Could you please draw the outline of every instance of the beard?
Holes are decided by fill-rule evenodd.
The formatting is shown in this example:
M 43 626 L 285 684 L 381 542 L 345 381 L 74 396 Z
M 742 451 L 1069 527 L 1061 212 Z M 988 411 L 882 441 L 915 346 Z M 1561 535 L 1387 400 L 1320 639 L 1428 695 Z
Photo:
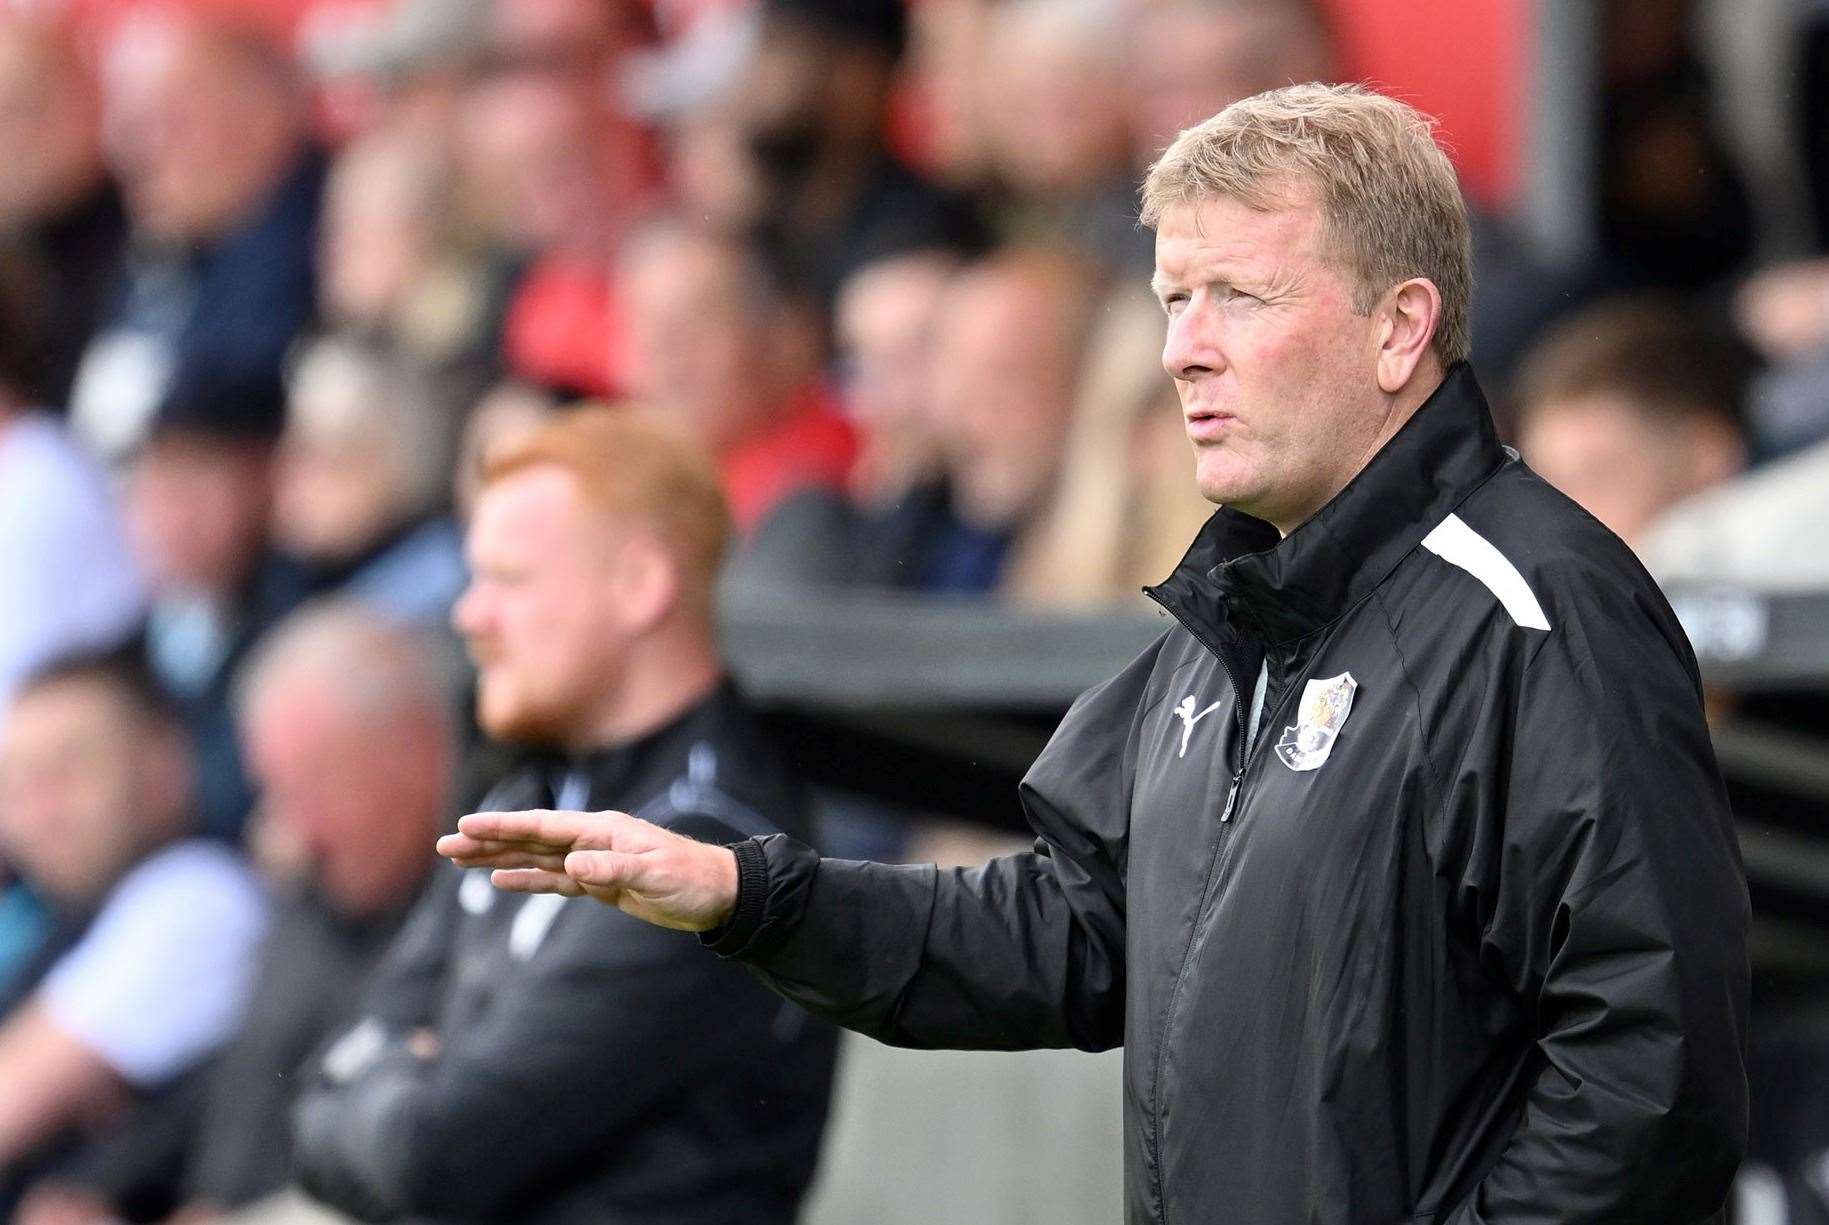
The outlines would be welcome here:
M 506 744 L 538 749 L 562 748 L 574 738 L 582 720 L 584 701 L 577 697 L 536 698 L 503 681 L 491 684 L 486 674 L 479 682 L 476 718 L 478 726 L 493 740 Z

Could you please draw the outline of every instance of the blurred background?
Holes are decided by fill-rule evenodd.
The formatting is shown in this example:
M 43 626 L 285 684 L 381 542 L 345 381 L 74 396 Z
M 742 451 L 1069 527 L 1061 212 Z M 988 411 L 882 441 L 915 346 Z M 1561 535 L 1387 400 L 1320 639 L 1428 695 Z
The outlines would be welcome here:
M 1703 664 L 1720 757 L 1735 802 L 1755 911 L 1754 1146 L 1735 1204 L 1742 1225 L 1829 1220 L 1829 504 L 1829 4 L 1821 0 L 747 0 L 743 0 L 12 0 L 0 3 L 0 698 L 55 659 L 111 650 L 135 661 L 151 691 L 87 709 L 11 711 L 0 753 L 0 1027 L 53 994 L 80 1012 L 81 975 L 135 972 L 71 961 L 126 869 L 182 834 L 206 841 L 223 904 L 206 951 L 169 967 L 168 989 L 220 1000 L 204 1019 L 88 1017 L 117 1081 L 71 1093 L 49 1158 L 0 1028 L 0 1204 L 85 1160 L 175 1168 L 133 1117 L 261 1020 L 239 986 L 257 949 L 262 899 L 296 877 L 312 842 L 254 787 L 234 708 L 240 666 L 297 607 L 334 593 L 427 644 L 457 733 L 391 741 L 394 775 L 418 762 L 447 778 L 440 820 L 451 821 L 503 768 L 469 723 L 467 665 L 446 621 L 465 579 L 461 536 L 480 454 L 583 401 L 642 402 L 687 423 L 717 461 L 741 539 L 725 578 L 723 626 L 735 670 L 820 788 L 824 850 L 849 856 L 965 864 L 1026 844 L 1013 784 L 1075 693 L 1117 668 L 1162 628 L 1138 587 L 1166 576 L 1204 515 L 1168 376 L 1135 193 L 1143 169 L 1176 132 L 1243 95 L 1299 79 L 1363 79 L 1438 117 L 1475 219 L 1474 362 L 1511 446 L 1628 541 L 1671 596 Z M 908 1054 L 850 1042 L 811 1221 L 1112 1221 L 1118 1207 L 1118 1056 Z M 107 1211 L 153 1221 L 172 1207 L 119 1192 Z M 312 986 L 342 999 L 360 984 L 350 962 Z M 136 718 L 169 710 L 187 734 L 164 739 Z M 386 843 L 385 816 L 346 828 Z

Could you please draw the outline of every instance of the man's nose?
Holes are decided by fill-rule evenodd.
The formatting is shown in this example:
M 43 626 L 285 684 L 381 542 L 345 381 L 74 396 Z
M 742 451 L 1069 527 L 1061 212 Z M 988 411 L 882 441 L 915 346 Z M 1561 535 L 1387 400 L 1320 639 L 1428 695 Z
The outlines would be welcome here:
M 1216 342 L 1214 323 L 1206 310 L 1190 305 L 1168 319 L 1162 365 L 1170 376 L 1180 381 L 1194 381 L 1218 371 L 1223 365 Z
M 452 606 L 450 617 L 452 627 L 460 636 L 469 637 L 477 631 L 480 622 L 481 602 L 474 585 L 466 588 Z

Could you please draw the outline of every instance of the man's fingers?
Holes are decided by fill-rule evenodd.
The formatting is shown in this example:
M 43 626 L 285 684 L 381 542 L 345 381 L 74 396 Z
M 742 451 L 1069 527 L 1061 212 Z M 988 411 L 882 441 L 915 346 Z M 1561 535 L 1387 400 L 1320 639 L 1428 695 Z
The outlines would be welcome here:
M 622 852 L 601 850 L 574 851 L 564 858 L 564 873 L 575 882 L 597 888 L 618 888 L 628 886 L 639 865 L 637 857 Z
M 491 883 L 496 887 L 506 891 L 528 893 L 554 893 L 569 897 L 582 897 L 585 891 L 582 886 L 564 873 L 531 868 L 496 869 L 491 875 Z
M 530 849 L 521 844 L 478 841 L 463 835 L 446 835 L 437 845 L 438 852 L 464 868 L 537 868 L 563 875 L 564 848 L 553 850 Z M 454 843 L 449 840 L 463 838 L 463 843 Z
M 478 812 L 459 818 L 459 834 L 479 842 L 508 843 L 545 851 L 562 851 L 570 848 L 581 839 L 590 839 L 600 845 L 611 840 L 620 832 L 642 824 L 626 814 L 614 811 L 584 812 L 545 810 L 528 810 L 517 812 Z

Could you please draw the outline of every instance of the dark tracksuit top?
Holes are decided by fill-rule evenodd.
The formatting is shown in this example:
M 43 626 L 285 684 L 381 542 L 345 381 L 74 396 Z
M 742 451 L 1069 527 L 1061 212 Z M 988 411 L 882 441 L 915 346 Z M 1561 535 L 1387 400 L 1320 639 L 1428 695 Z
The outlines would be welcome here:
M 1744 1145 L 1748 906 L 1733 830 L 1705 726 L 1694 659 L 1665 601 L 1623 544 L 1501 447 L 1471 370 L 1462 364 L 1345 491 L 1287 538 L 1237 512 L 1217 511 L 1174 576 L 1152 592 L 1178 622 L 1126 669 L 1076 702 L 1020 788 L 1037 849 L 962 872 L 821 860 L 786 837 L 739 843 L 739 909 L 708 942 L 811 1010 L 891 1043 L 924 1047 L 1125 1047 L 1125 1219 L 1133 1225 L 1336 1225 L 1715 1221 Z M 1243 726 L 1262 671 L 1263 711 L 1249 756 Z
M 791 1225 L 815 1170 L 836 1056 L 836 1031 L 701 953 L 692 937 L 651 926 L 593 900 L 503 893 L 490 887 L 487 871 L 443 867 L 367 986 L 360 1015 L 318 1059 L 295 1113 L 295 1158 L 301 1183 L 315 1196 L 363 1220 L 516 1222 L 531 1225 Z M 694 836 L 722 841 L 762 832 L 806 833 L 803 798 L 734 689 L 726 685 L 663 729 L 580 760 L 530 764 L 495 788 L 483 808 L 618 808 Z M 423 1026 L 441 1037 L 437 1059 L 415 1058 L 404 1039 Z

